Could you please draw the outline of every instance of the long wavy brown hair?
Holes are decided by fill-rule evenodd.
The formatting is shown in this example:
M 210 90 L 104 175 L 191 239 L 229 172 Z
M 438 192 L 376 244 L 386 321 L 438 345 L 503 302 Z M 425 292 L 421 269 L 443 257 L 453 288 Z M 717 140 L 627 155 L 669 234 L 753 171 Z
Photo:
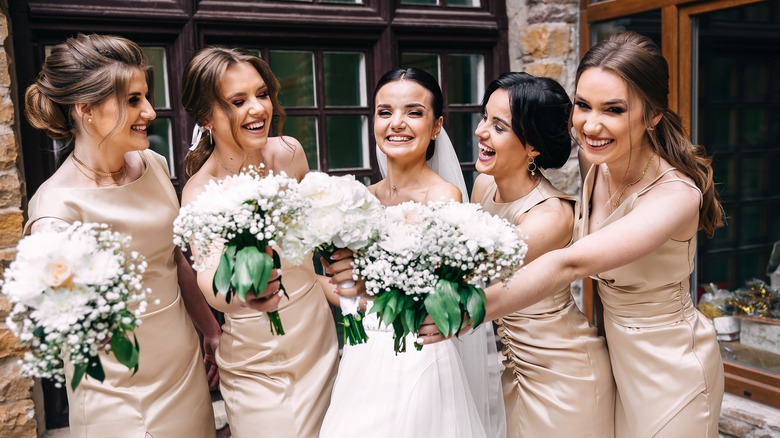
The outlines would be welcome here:
M 711 238 L 716 228 L 723 226 L 725 214 L 714 187 L 711 159 L 703 146 L 693 145 L 683 127 L 680 117 L 668 107 L 669 80 L 668 65 L 657 45 L 649 38 L 633 32 L 623 32 L 614 35 L 591 48 L 582 59 L 577 70 L 576 77 L 577 82 L 584 71 L 591 68 L 599 68 L 617 75 L 625 81 L 630 92 L 640 97 L 644 107 L 644 118 L 645 126 L 652 126 L 652 119 L 658 115 L 663 115 L 654 130 L 645 132 L 653 150 L 679 171 L 693 180 L 702 193 L 703 197 L 699 220 L 699 229 L 704 231 Z
M 188 63 L 182 76 L 182 105 L 197 124 L 202 126 L 211 117 L 214 103 L 218 104 L 227 114 L 232 126 L 234 139 L 238 139 L 232 107 L 220 95 L 218 87 L 227 69 L 239 63 L 245 63 L 253 66 L 264 80 L 272 103 L 275 121 L 272 134 L 281 136 L 286 114 L 279 100 L 280 84 L 267 63 L 257 55 L 245 49 L 211 46 L 200 50 Z M 203 135 L 195 150 L 188 153 L 184 159 L 184 177 L 189 178 L 199 170 L 215 149 L 209 133 Z

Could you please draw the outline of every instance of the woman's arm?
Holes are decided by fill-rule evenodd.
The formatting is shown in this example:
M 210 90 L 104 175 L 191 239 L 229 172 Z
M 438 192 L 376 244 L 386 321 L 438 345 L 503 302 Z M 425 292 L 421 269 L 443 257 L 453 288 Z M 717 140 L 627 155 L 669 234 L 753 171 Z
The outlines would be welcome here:
M 207 367 L 207 379 L 210 391 L 218 388 L 219 376 L 215 356 L 220 343 L 221 330 L 211 310 L 198 289 L 196 278 L 191 267 L 180 249 L 176 247 L 174 255 L 177 266 L 177 277 L 182 297 L 186 310 L 194 324 L 203 336 L 203 343 L 204 361 Z
M 633 262 L 650 253 L 669 240 L 687 234 L 689 239 L 696 231 L 698 220 L 699 192 L 681 183 L 670 183 L 656 188 L 638 200 L 633 210 L 624 217 L 581 239 L 569 247 L 545 253 L 517 272 L 506 285 L 500 284 L 486 288 L 487 302 L 487 319 L 494 319 L 522 309 L 542 299 L 548 291 L 561 289 L 576 279 L 598 274 Z

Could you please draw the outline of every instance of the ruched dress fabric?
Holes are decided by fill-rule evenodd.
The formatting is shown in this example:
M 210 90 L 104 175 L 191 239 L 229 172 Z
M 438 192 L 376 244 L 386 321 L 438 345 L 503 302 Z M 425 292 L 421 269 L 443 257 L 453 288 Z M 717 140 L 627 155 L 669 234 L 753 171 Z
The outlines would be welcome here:
M 279 307 L 279 314 L 285 331 L 285 335 L 272 335 L 267 315 L 248 308 L 240 312 L 226 314 L 217 360 L 220 370 L 220 388 L 225 404 L 232 436 L 239 438 L 267 437 L 280 438 L 316 437 L 328 406 L 338 364 L 338 345 L 333 317 L 311 263 L 293 267 L 282 258 L 283 285 L 290 299 L 283 297 Z
M 484 438 L 486 434 L 471 395 L 459 354 L 452 340 L 424 346 L 420 351 L 416 350 L 413 334 L 406 337 L 406 352 L 396 354 L 393 347 L 394 341 L 392 328 L 382 325 L 375 314 L 368 314 L 363 320 L 369 339 L 365 344 L 345 345 L 330 405 L 321 430 L 320 438 L 426 438 L 437 437 L 460 438 Z
M 77 221 L 109 224 L 113 230 L 132 237 L 130 248 L 146 257 L 148 268 L 144 276 L 144 285 L 152 290 L 147 311 L 142 317 L 143 322 L 135 332 L 140 346 L 139 371 L 134 375 L 112 355 L 100 354 L 106 377 L 102 383 L 86 375 L 74 392 L 67 381 L 71 437 L 154 438 L 215 437 L 214 417 L 197 334 L 187 313 L 178 288 L 177 267 L 174 258 L 173 221 L 178 213 L 179 205 L 174 189 L 169 180 L 165 158 L 149 150 L 140 152 L 146 166 L 141 178 L 120 187 L 85 188 L 41 188 L 30 201 L 28 222 L 24 231 L 29 233 L 31 224 L 42 218 L 56 218 L 71 223 Z M 73 368 L 66 362 L 66 377 L 72 376 Z
M 724 390 L 724 372 L 713 324 L 694 307 L 691 300 L 689 276 L 693 272 L 696 235 L 685 241 L 668 240 L 651 253 L 636 261 L 594 276 L 604 310 L 603 317 L 611 362 L 617 389 L 616 406 L 616 437 L 717 438 L 719 414 Z M 664 172 L 643 189 L 627 197 L 600 227 L 605 227 L 630 213 L 637 199 L 659 185 L 680 182 L 695 188 L 689 181 L 677 179 L 660 180 L 674 168 Z M 579 225 L 579 234 L 583 236 L 589 232 L 588 209 L 598 167 L 592 166 L 583 185 L 584 214 Z
M 599 336 L 576 305 L 567 286 L 529 307 L 498 319 L 498 333 L 504 345 L 505 369 L 502 377 L 506 410 L 507 438 L 532 437 L 575 437 L 610 438 L 614 436 L 614 415 L 615 397 L 614 384 L 604 339 Z M 524 197 L 509 203 L 494 202 L 497 189 L 495 181 L 489 186 L 481 202 L 484 210 L 514 223 L 534 207 L 551 198 L 558 198 L 576 204 L 575 198 L 557 190 L 543 177 L 537 187 Z M 533 246 L 533 236 L 529 236 L 528 244 Z

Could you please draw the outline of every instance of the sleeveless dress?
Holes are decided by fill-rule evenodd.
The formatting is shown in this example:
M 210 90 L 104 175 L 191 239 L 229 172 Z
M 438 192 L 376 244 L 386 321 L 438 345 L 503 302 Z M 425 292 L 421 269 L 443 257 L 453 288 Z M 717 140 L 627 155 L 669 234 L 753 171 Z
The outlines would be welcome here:
M 507 419 L 507 437 L 578 437 L 609 438 L 614 437 L 614 384 L 604 339 L 598 336 L 576 305 L 567 286 L 528 308 L 508 315 L 498 320 L 498 332 L 504 345 L 505 369 L 502 377 Z M 494 202 L 497 189 L 495 181 L 491 183 L 481 201 L 484 210 L 514 223 L 535 206 L 551 198 L 574 202 L 576 212 L 576 199 L 554 188 L 546 179 L 542 178 L 539 184 L 526 196 L 509 203 Z
M 458 351 L 452 340 L 424 346 L 419 352 L 414 346 L 415 337 L 409 334 L 406 339 L 406 352 L 394 354 L 392 328 L 381 324 L 376 314 L 367 314 L 363 321 L 369 339 L 365 344 L 345 345 L 330 405 L 321 429 L 320 438 L 426 438 L 437 437 L 460 438 L 482 438 L 486 436 L 479 414 L 474 404 Z
M 239 438 L 251 438 L 261 436 L 271 436 L 275 438 L 293 438 L 316 437 L 329 402 L 338 362 L 338 345 L 333 317 L 311 263 L 293 267 L 282 258 L 283 285 L 289 296 L 281 300 L 278 311 L 286 334 L 278 336 L 271 334 L 268 316 L 255 310 L 247 308 L 235 313 L 226 313 L 220 345 L 216 356 L 220 371 L 220 389 L 225 405 L 232 436 Z
M 139 179 L 123 186 L 96 188 L 50 188 L 43 186 L 29 201 L 29 218 L 24 231 L 29 234 L 32 223 L 42 218 L 56 218 L 71 223 L 76 221 L 107 223 L 116 231 L 132 237 L 130 248 L 146 257 L 149 266 L 144 277 L 145 286 L 151 288 L 148 310 L 141 318 L 143 322 L 135 332 L 140 346 L 139 371 L 134 375 L 111 356 L 101 353 L 101 360 L 107 377 L 103 383 L 86 376 L 74 392 L 70 388 L 70 378 L 74 369 L 66 362 L 70 431 L 72 437 L 161 438 L 215 437 L 215 428 L 212 407 L 197 334 L 185 308 L 179 291 L 174 251 L 172 223 L 179 211 L 179 203 L 168 176 L 165 159 L 151 150 L 139 152 L 147 167 Z
M 693 270 L 696 235 L 685 241 L 669 240 L 656 250 L 636 261 L 594 276 L 604 309 L 603 315 L 611 362 L 617 389 L 616 410 L 616 437 L 700 437 L 717 438 L 719 414 L 724 390 L 724 372 L 713 324 L 692 305 L 689 277 Z M 657 186 L 671 182 L 681 182 L 698 190 L 691 182 L 680 179 L 659 180 L 674 168 L 667 170 L 642 190 L 626 198 L 606 220 L 602 227 L 618 220 L 631 212 L 636 200 Z M 592 166 L 583 184 L 583 217 L 580 224 L 580 235 L 585 236 L 589 232 L 588 214 L 590 199 L 598 167 Z

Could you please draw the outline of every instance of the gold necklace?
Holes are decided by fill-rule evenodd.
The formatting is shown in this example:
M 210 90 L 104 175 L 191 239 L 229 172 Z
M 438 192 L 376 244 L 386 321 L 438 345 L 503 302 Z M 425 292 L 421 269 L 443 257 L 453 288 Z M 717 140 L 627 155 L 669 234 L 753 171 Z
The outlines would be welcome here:
M 652 162 L 655 157 L 655 153 L 653 153 L 647 163 L 639 178 L 631 183 L 627 183 L 622 189 L 619 194 L 616 200 L 612 201 L 612 197 L 613 197 L 611 189 L 610 179 L 608 176 L 608 167 L 606 172 L 604 174 L 604 179 L 606 180 L 609 199 L 608 197 L 607 203 L 611 205 L 613 211 L 620 204 L 620 200 L 627 189 L 632 186 L 636 184 L 642 180 L 646 174 Z
M 242 161 L 238 172 L 233 171 L 229 169 L 224 165 L 215 149 L 213 153 L 219 165 L 230 175 L 235 175 L 239 173 L 244 168 L 244 164 L 246 160 L 246 154 Z M 261 162 L 258 166 L 253 166 L 258 175 L 265 176 L 266 171 L 265 168 L 265 164 Z
M 123 164 L 122 168 L 115 172 L 104 172 L 94 169 L 87 165 L 76 157 L 74 153 L 70 155 L 75 165 L 76 169 L 80 171 L 84 176 L 93 181 L 100 186 L 105 186 L 118 183 L 120 181 L 127 175 L 127 167 Z M 111 181 L 107 183 L 102 183 L 97 179 L 100 177 L 107 178 L 111 178 Z M 91 176 L 84 171 L 88 170 L 96 176 Z
M 75 162 L 96 175 L 104 177 L 110 177 L 114 178 L 117 174 L 118 175 L 122 173 L 126 173 L 126 167 L 123 161 L 122 167 L 118 171 L 114 172 L 104 172 L 93 168 L 88 165 L 76 157 L 74 152 L 73 154 L 72 152 L 71 157 Z

